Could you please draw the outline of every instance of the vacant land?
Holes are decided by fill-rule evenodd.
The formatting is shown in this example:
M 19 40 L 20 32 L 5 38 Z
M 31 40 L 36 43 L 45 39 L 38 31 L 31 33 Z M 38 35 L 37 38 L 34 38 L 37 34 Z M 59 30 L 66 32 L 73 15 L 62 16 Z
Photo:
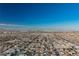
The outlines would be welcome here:
M 2 31 L 1 29 L 0 34 L 0 55 L 5 56 L 79 56 L 79 32 L 34 32 L 30 31 L 26 32 L 16 31 L 4 31 L 4 30 Z

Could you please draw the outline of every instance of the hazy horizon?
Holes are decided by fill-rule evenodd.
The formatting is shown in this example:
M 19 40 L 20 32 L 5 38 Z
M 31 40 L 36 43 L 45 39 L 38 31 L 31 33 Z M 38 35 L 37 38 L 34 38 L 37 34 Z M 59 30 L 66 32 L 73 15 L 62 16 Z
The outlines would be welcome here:
M 0 6 L 0 29 L 2 28 L 7 29 L 5 28 L 10 29 L 28 29 L 32 30 L 34 29 L 39 30 L 43 30 L 58 31 L 79 31 L 79 27 L 78 29 L 79 25 L 79 5 L 77 2 L 76 4 L 74 3 L 70 4 L 72 3 L 59 3 L 55 4 L 57 3 L 51 3 L 53 4 L 45 3 L 46 4 L 42 3 L 38 4 L 40 3 L 24 3 L 26 4 L 22 3 L 24 4 L 19 3 L 19 4 L 12 3 L 11 5 L 11 3 L 7 4 L 9 3 L 4 4 L 6 3 L 1 3 Z

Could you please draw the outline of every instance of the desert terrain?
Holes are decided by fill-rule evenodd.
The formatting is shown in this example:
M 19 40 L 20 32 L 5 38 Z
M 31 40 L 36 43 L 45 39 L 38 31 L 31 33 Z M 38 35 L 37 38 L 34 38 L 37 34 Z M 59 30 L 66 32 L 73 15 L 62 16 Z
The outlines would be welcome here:
M 29 31 L 24 32 L 22 31 L 14 31 L 0 30 L 0 56 L 79 56 L 79 32 L 39 32 L 35 31 L 37 32 Z

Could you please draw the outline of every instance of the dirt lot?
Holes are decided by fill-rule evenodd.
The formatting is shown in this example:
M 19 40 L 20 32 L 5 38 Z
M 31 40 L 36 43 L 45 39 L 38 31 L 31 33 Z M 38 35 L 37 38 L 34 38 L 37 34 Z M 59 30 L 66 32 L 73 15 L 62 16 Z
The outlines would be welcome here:
M 16 31 L 0 31 L 0 55 L 3 56 L 79 56 L 79 32 L 34 32 L 30 31 L 26 32 Z

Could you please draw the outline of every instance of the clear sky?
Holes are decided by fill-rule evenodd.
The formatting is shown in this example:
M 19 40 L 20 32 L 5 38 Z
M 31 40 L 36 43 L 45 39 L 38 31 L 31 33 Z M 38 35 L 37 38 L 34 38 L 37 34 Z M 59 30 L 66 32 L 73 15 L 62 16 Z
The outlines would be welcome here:
M 5 25 L 9 24 L 10 25 L 14 24 L 16 27 L 16 25 L 18 26 L 22 25 L 27 28 L 28 25 L 28 27 L 43 28 L 50 28 L 56 30 L 79 30 L 79 27 L 78 29 L 79 25 L 79 4 L 75 4 L 73 3 L 69 4 L 65 3 L 64 4 L 60 3 L 58 4 L 59 3 L 45 4 L 40 4 L 42 3 L 37 4 L 31 3 L 33 4 L 26 3 L 28 4 L 20 4 L 16 3 L 18 4 L 0 4 L 0 24 L 5 24 Z

